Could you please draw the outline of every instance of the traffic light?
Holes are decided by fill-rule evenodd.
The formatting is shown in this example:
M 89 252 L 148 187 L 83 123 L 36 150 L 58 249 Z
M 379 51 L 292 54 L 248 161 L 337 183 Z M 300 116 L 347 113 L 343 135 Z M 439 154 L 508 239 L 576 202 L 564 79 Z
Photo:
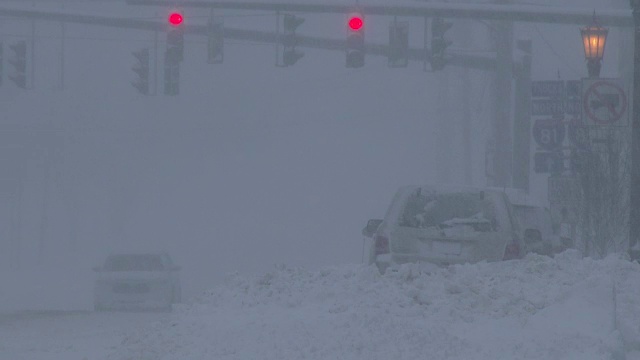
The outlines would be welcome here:
M 13 65 L 15 70 L 15 74 L 8 77 L 20 88 L 26 89 L 26 40 L 21 40 L 9 46 L 13 53 L 13 57 L 9 59 L 9 63 Z
M 445 21 L 443 18 L 433 18 L 431 26 L 431 57 L 430 61 L 432 70 L 436 71 L 443 69 L 446 63 L 445 54 L 446 49 L 453 43 L 445 38 L 445 33 L 452 27 L 453 23 Z
M 172 28 L 167 33 L 167 52 L 173 53 L 170 55 L 181 61 L 183 60 L 184 48 L 184 34 L 181 28 Z
M 131 68 L 137 75 L 137 80 L 131 83 L 138 91 L 140 93 L 144 95 L 149 95 L 150 55 L 148 48 L 144 48 L 139 50 L 132 53 L 135 58 L 137 59 L 137 63 Z
M 174 11 L 170 13 L 168 17 L 168 21 L 171 26 L 176 26 L 176 27 L 181 25 L 184 19 L 181 13 L 177 11 Z
M 214 21 L 214 19 L 210 19 L 207 26 L 208 38 L 207 48 L 208 50 L 208 64 L 219 64 L 223 62 L 224 56 L 224 32 L 223 23 L 218 21 Z
M 364 40 L 364 17 L 359 13 L 354 13 L 349 16 L 348 27 L 346 57 L 346 68 L 359 68 L 364 66 L 365 51 Z
M 176 52 L 169 49 L 165 50 L 164 67 L 164 95 L 174 96 L 179 94 L 179 82 L 180 64 L 180 60 L 181 60 Z
M 169 15 L 168 20 L 170 27 L 167 32 L 166 45 L 167 43 L 167 52 L 171 52 L 173 55 L 169 55 L 180 60 L 177 61 L 182 61 L 184 52 L 184 37 L 183 22 L 184 18 L 180 12 L 174 12 Z
M 305 19 L 291 14 L 285 14 L 283 18 L 283 25 L 284 33 L 282 41 L 283 46 L 282 59 L 282 66 L 293 66 L 298 60 L 304 56 L 304 53 L 297 50 L 296 47 L 298 41 L 295 32 L 298 27 L 305 21 Z
M 388 66 L 393 68 L 400 67 L 407 67 L 408 65 L 409 46 L 408 37 L 408 23 L 406 22 L 399 23 L 395 20 L 390 24 L 389 31 L 389 43 L 388 62 Z

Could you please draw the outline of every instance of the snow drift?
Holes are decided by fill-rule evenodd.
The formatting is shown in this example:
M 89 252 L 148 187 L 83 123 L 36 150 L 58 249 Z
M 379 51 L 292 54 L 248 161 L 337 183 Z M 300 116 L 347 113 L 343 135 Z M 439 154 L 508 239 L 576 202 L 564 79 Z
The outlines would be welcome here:
M 230 276 L 224 285 L 212 290 L 189 304 L 179 306 L 171 317 L 124 339 L 121 347 L 108 358 L 113 360 L 180 359 L 368 359 L 599 359 L 608 359 L 632 350 L 640 336 L 640 266 L 615 256 L 602 260 L 582 259 L 577 252 L 567 251 L 553 258 L 531 254 L 522 260 L 454 266 L 432 269 L 412 264 L 381 276 L 374 267 L 357 265 L 334 267 L 315 272 L 281 266 L 262 276 L 250 277 Z

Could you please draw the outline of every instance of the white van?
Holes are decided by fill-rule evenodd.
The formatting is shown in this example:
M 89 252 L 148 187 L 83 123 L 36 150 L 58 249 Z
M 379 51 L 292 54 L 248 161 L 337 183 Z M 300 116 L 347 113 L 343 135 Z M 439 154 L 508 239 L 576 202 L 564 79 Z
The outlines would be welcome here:
M 505 193 L 495 189 L 459 187 L 407 186 L 399 189 L 395 194 L 384 218 L 374 231 L 372 244 L 370 248 L 369 263 L 375 263 L 382 272 L 390 265 L 414 262 L 425 262 L 440 265 L 483 261 L 495 261 L 518 258 L 524 254 L 524 246 L 521 239 L 519 228 L 509 201 Z

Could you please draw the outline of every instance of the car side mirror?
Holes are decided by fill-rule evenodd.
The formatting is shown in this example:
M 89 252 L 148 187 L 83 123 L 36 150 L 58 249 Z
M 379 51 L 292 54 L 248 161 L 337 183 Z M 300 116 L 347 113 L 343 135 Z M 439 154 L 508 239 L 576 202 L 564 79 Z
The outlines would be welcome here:
M 368 220 L 367 224 L 364 229 L 363 227 L 362 234 L 363 236 L 371 238 L 374 234 L 380 225 L 383 221 L 382 219 L 371 219 L 369 220 Z

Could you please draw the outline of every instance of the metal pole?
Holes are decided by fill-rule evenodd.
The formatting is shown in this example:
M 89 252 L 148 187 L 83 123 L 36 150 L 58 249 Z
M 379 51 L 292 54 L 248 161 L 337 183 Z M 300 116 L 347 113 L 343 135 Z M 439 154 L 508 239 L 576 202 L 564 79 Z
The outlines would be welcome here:
M 630 0 L 634 22 L 634 59 L 633 82 L 633 109 L 631 141 L 631 168 L 629 230 L 629 254 L 632 261 L 640 261 L 640 0 Z
M 32 20 L 31 25 L 31 58 L 30 69 L 31 85 L 31 89 L 33 89 L 35 85 L 35 75 L 34 77 L 35 71 L 35 39 L 36 25 L 35 20 Z
M 278 10 L 276 13 L 276 32 L 275 53 L 275 65 L 276 67 L 280 65 L 279 62 L 279 53 L 280 33 L 280 13 Z
M 154 90 L 153 95 L 155 96 L 157 95 L 158 83 L 158 75 L 157 77 L 158 71 L 158 31 L 154 31 L 154 66 L 153 70 L 154 78 L 153 83 L 154 81 Z
M 513 136 L 514 140 L 513 173 L 513 187 L 529 192 L 530 143 L 531 119 L 531 90 L 532 40 L 517 40 L 517 48 L 523 53 L 522 57 L 517 67 L 515 91 L 515 110 L 514 119 L 515 119 Z
M 41 219 L 39 231 L 38 252 L 38 265 L 43 267 L 44 263 L 45 239 L 47 235 L 48 221 L 49 198 L 50 182 L 50 165 L 51 158 L 49 144 L 44 147 L 44 158 L 43 191 L 43 198 L 41 206 Z
M 65 38 L 66 34 L 65 23 L 61 21 L 61 42 L 60 63 L 60 90 L 64 90 L 65 67 L 65 59 L 64 55 L 65 53 Z
M 426 16 L 424 19 L 424 36 L 423 40 L 424 50 L 423 71 L 427 72 L 427 63 L 429 56 L 430 53 L 428 49 L 428 19 Z
M 497 63 L 494 86 L 495 106 L 495 115 L 492 126 L 492 133 L 495 146 L 492 156 L 493 160 L 492 177 L 488 185 L 500 187 L 507 187 L 511 186 L 512 178 L 512 156 L 513 152 L 512 129 L 511 106 L 513 65 L 512 54 L 513 23 L 509 21 L 496 21 L 494 25 L 496 49 Z M 498 0 L 497 4 L 508 4 L 512 0 Z

